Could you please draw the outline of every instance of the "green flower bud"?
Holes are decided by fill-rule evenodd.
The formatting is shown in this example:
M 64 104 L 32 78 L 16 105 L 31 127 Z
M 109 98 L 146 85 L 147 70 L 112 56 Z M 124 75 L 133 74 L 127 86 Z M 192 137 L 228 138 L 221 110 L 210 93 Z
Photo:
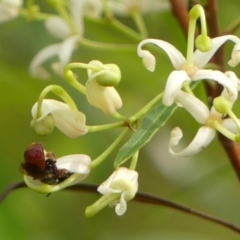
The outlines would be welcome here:
M 227 100 L 223 97 L 219 96 L 221 97 L 216 97 L 213 102 L 213 105 L 217 112 L 224 114 L 228 114 L 229 110 L 233 109 L 232 108 L 232 103 Z
M 30 124 L 31 128 L 33 128 L 36 133 L 41 136 L 48 135 L 52 132 L 55 126 L 55 124 L 53 116 L 50 114 L 41 119 L 33 119 Z
M 200 35 L 196 38 L 195 43 L 196 48 L 202 52 L 208 52 L 212 47 L 212 42 L 211 38 L 207 37 L 209 36 L 204 35 Z
M 121 78 L 121 72 L 118 66 L 114 64 L 105 64 L 104 67 L 107 68 L 102 70 L 98 73 L 100 74 L 96 76 L 96 80 L 99 85 L 107 87 L 108 86 L 115 86 L 120 82 Z

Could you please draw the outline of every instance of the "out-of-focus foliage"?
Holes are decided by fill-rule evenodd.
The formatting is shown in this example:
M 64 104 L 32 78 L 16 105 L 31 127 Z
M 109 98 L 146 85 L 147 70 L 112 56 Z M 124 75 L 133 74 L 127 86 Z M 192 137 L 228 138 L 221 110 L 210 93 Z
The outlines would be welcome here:
M 12 192 L 0 206 L 0 239 L 36 240 L 41 239 L 50 240 L 81 239 L 105 239 L 143 240 L 147 239 L 190 240 L 211 239 L 224 240 L 228 239 L 235 240 L 239 239 L 239 235 L 227 229 L 197 218 L 162 207 L 158 207 L 131 201 L 128 205 L 128 209 L 125 215 L 118 217 L 112 208 L 106 208 L 93 218 L 89 219 L 85 218 L 84 213 L 85 208 L 96 200 L 99 196 L 95 194 L 65 190 L 52 194 L 48 197 L 28 189 L 24 188 Z M 44 87 L 51 83 L 62 85 L 74 98 L 81 110 L 86 113 L 89 125 L 111 122 L 100 111 L 90 106 L 84 97 L 61 79 L 54 75 L 50 81 L 40 81 L 31 79 L 28 73 L 29 63 L 38 50 L 55 41 L 46 32 L 41 22 L 28 22 L 20 18 L 0 25 L 0 109 L 1 113 L 0 128 L 1 135 L 0 142 L 0 192 L 10 183 L 22 180 L 22 174 L 18 168 L 23 159 L 23 153 L 26 147 L 33 141 L 39 141 L 44 143 L 46 149 L 54 151 L 58 157 L 75 153 L 81 153 L 88 154 L 93 158 L 99 155 L 115 138 L 119 134 L 119 130 L 89 134 L 77 139 L 70 139 L 56 130 L 49 137 L 38 137 L 29 127 L 31 118 L 30 110 Z M 240 185 L 226 155 L 216 139 L 209 147 L 193 158 L 183 159 L 178 159 L 171 157 L 167 150 L 170 130 L 176 126 L 181 126 L 186 134 L 186 141 L 190 141 L 198 126 L 185 111 L 178 109 L 167 124 L 141 152 L 138 166 L 140 191 L 156 194 L 230 221 L 236 224 L 240 223 Z M 137 56 L 136 51 L 128 52 L 93 50 L 80 47 L 73 57 L 73 61 L 88 62 L 95 59 L 105 63 L 117 63 L 122 72 L 122 80 L 117 88 L 124 102 L 123 107 L 119 112 L 129 116 L 134 113 L 155 96 L 162 90 L 166 79 L 172 67 L 167 58 L 161 51 L 156 51 L 157 61 L 157 70 L 153 73 L 148 72 L 142 65 L 141 59 Z M 186 46 L 185 38 L 171 12 L 165 12 L 145 16 L 146 23 L 149 28 L 150 36 L 154 38 L 159 38 L 170 42 L 184 53 Z M 221 30 L 239 16 L 240 5 L 238 0 L 227 1 L 219 0 L 219 21 Z M 87 36 L 92 39 L 113 42 L 119 38 L 124 42 L 129 41 L 123 36 L 112 32 L 106 27 L 102 27 L 87 21 L 85 26 Z M 105 180 L 113 171 L 113 163 L 116 151 L 99 167 L 98 171 L 93 170 L 89 177 L 84 181 L 98 184 Z M 196 91 L 201 98 L 205 98 L 202 86 L 198 86 Z M 82 82 L 86 77 L 86 71 L 79 71 Z M 235 111 L 240 117 L 240 104 L 236 103 Z M 127 24 L 133 24 L 129 19 L 121 19 Z M 227 44 L 225 55 L 229 56 L 229 48 Z M 236 67 L 236 73 L 240 76 L 240 68 Z M 235 34 L 240 36 L 239 29 Z

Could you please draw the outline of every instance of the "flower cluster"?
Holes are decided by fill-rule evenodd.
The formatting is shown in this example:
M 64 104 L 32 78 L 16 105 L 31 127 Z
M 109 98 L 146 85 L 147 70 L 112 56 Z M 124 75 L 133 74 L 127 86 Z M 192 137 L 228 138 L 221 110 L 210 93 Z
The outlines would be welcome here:
M 124 138 L 130 130 L 139 130 L 139 126 L 143 116 L 150 112 L 156 104 L 161 102 L 167 107 L 176 104 L 188 111 L 201 126 L 193 140 L 185 149 L 178 151 L 174 149 L 183 136 L 182 130 L 178 127 L 172 130 L 169 145 L 170 153 L 181 158 L 198 153 L 212 141 L 217 131 L 234 141 L 240 141 L 240 122 L 234 114 L 232 110 L 233 105 L 237 99 L 240 81 L 233 71 L 223 71 L 208 68 L 208 64 L 217 50 L 229 40 L 235 43 L 229 62 L 230 66 L 235 67 L 240 61 L 240 39 L 233 35 L 220 36 L 212 39 L 208 36 L 204 13 L 200 5 L 195 5 L 190 12 L 189 32 L 186 58 L 178 49 L 166 41 L 154 39 L 144 39 L 147 34 L 143 21 L 139 15 L 149 12 L 166 10 L 168 6 L 167 1 L 144 1 L 127 0 L 117 1 L 109 1 L 87 0 L 50 1 L 59 15 L 41 15 L 30 0 L 28 12 L 24 12 L 22 8 L 22 1 L 6 0 L 0 2 L 0 22 L 10 20 L 22 13 L 30 19 L 34 17 L 44 19 L 44 26 L 51 35 L 61 40 L 61 42 L 49 45 L 38 52 L 31 62 L 29 68 L 29 72 L 33 77 L 43 79 L 49 78 L 50 74 L 43 66 L 48 59 L 57 56 L 58 61 L 51 65 L 56 74 L 62 77 L 80 93 L 84 95 L 89 104 L 99 109 L 105 114 L 118 120 L 119 122 L 96 126 L 87 126 L 87 116 L 82 112 L 69 94 L 61 87 L 57 85 L 49 85 L 41 93 L 31 112 L 32 116 L 31 127 L 38 135 L 50 135 L 56 127 L 69 138 L 77 138 L 91 132 L 123 127 L 124 131 L 115 139 L 105 151 L 96 158 L 92 160 L 90 156 L 83 154 L 68 155 L 57 159 L 52 152 L 47 152 L 40 143 L 33 142 L 26 150 L 24 154 L 25 161 L 21 164 L 25 182 L 28 186 L 36 191 L 49 194 L 67 187 L 77 184 L 87 177 L 90 171 L 106 159 Z M 93 60 L 88 63 L 70 62 L 73 52 L 79 44 L 86 42 L 84 38 L 84 15 L 96 19 L 100 18 L 103 12 L 108 18 L 112 14 L 133 17 L 140 35 L 136 36 L 133 30 L 121 29 L 139 40 L 137 50 L 138 56 L 142 58 L 144 66 L 150 71 L 155 71 L 156 58 L 148 51 L 143 49 L 144 45 L 151 43 L 162 49 L 168 56 L 174 68 L 168 77 L 162 98 L 158 96 L 130 118 L 123 116 L 117 112 L 123 106 L 122 99 L 115 88 L 121 79 L 121 71 L 117 65 L 111 63 L 105 64 L 97 60 Z M 115 170 L 108 179 L 101 184 L 97 189 L 102 195 L 96 202 L 86 208 L 86 217 L 92 217 L 107 205 L 114 207 L 117 215 L 123 215 L 127 208 L 127 202 L 134 198 L 138 190 L 138 173 L 136 169 L 138 154 L 141 145 L 118 161 L 114 161 Z M 222 92 L 213 101 L 213 106 L 209 109 L 207 105 L 195 96 L 191 88 L 191 84 L 203 80 L 216 82 L 222 86 Z M 74 68 L 87 70 L 87 77 L 82 85 L 79 75 L 73 72 Z M 201 26 L 201 33 L 195 40 L 195 27 L 197 18 L 200 18 Z M 48 93 L 54 93 L 61 101 L 45 98 Z M 154 133 L 150 133 L 146 138 L 139 141 L 146 144 Z M 131 158 L 131 164 L 128 168 L 121 165 Z M 115 21 L 115 25 L 119 30 L 122 25 Z M 127 146 L 128 150 L 132 148 L 130 139 Z M 93 41 L 87 41 L 89 45 L 94 45 Z M 100 42 L 94 46 L 103 46 Z
M 175 70 L 171 72 L 167 80 L 163 95 L 162 103 L 166 106 L 171 106 L 174 102 L 185 109 L 194 117 L 196 121 L 203 125 L 199 130 L 192 142 L 182 151 L 176 152 L 173 149 L 179 142 L 183 135 L 181 129 L 178 127 L 172 130 L 169 145 L 170 154 L 180 157 L 186 157 L 197 153 L 207 146 L 213 139 L 217 130 L 230 139 L 234 141 L 238 141 L 240 133 L 240 125 L 234 114 L 232 113 L 231 109 L 238 96 L 239 80 L 233 71 L 223 72 L 218 70 L 204 69 L 214 54 L 225 42 L 229 40 L 235 43 L 229 63 L 230 66 L 235 67 L 240 61 L 240 56 L 239 52 L 240 46 L 240 39 L 233 35 L 229 35 L 218 37 L 211 39 L 207 36 L 206 25 L 204 21 L 201 21 L 201 33 L 196 39 L 195 44 L 197 49 L 193 51 L 195 30 L 190 26 L 195 24 L 197 15 L 204 19 L 202 8 L 198 5 L 196 5 L 190 12 L 190 18 L 187 54 L 186 59 L 179 50 L 169 43 L 163 40 L 151 39 L 143 40 L 138 46 L 138 55 L 142 58 L 144 66 L 150 71 L 154 71 L 156 61 L 154 56 L 149 51 L 141 49 L 146 43 L 151 43 L 157 46 L 166 52 Z M 193 82 L 201 81 L 202 80 L 215 81 L 223 87 L 221 95 L 221 101 L 218 101 L 221 106 L 228 109 L 222 113 L 215 105 L 209 110 L 207 106 L 199 99 L 194 95 L 189 86 Z M 230 118 L 225 118 L 227 114 Z

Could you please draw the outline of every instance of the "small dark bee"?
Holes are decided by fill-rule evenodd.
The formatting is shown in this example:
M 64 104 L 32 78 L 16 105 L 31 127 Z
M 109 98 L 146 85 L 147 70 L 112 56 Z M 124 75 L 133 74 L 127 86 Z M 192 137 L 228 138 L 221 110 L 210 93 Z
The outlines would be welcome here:
M 25 162 L 21 164 L 21 168 L 24 170 L 25 174 L 26 174 L 42 182 L 43 183 L 50 185 L 55 185 L 62 182 L 72 175 L 73 173 L 65 169 L 58 169 L 56 165 L 56 158 L 54 154 L 54 153 L 45 151 L 41 143 L 36 143 L 34 142 L 25 150 L 24 155 Z

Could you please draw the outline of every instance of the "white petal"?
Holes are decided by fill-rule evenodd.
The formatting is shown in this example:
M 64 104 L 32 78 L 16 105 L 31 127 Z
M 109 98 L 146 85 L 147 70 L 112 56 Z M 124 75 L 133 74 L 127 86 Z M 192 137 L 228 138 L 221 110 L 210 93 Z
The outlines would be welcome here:
M 9 21 L 19 16 L 19 10 L 23 3 L 23 1 L 21 0 L 2 0 L 0 3 L 0 23 L 4 22 Z
M 169 145 L 169 150 L 172 155 L 179 157 L 186 157 L 197 154 L 199 152 L 204 148 L 210 144 L 210 143 L 213 139 L 216 131 L 214 129 L 204 126 L 198 130 L 198 131 L 196 135 L 192 141 L 186 148 L 181 151 L 177 152 L 173 151 L 172 147 L 178 144 L 183 135 L 181 129 L 179 128 L 178 127 L 172 130 Z
M 72 138 L 75 138 L 83 135 L 87 133 L 87 128 L 85 124 L 86 120 L 86 118 L 84 114 L 80 112 L 75 110 L 71 110 L 68 105 L 62 102 L 54 100 L 48 99 L 44 99 L 42 105 L 42 113 L 41 117 L 36 120 L 40 121 L 44 118 L 49 114 L 51 114 L 52 115 L 54 119 L 55 125 L 58 129 L 68 136 Z M 38 103 L 35 103 L 32 109 L 32 115 L 35 120 L 36 116 Z
M 76 49 L 78 40 L 79 40 L 79 36 L 78 35 L 76 36 L 72 36 L 64 40 L 61 44 L 58 52 L 59 62 L 54 62 L 51 66 L 54 72 L 59 76 L 63 77 L 63 68 L 70 62 L 72 55 L 73 51 Z
M 76 36 L 72 36 L 63 41 L 60 47 L 58 55 L 61 63 L 62 63 L 63 67 L 67 64 L 68 64 L 71 58 L 73 50 L 77 47 L 77 43 L 80 38 L 79 35 L 74 35 Z
M 114 87 L 105 87 L 101 86 L 97 83 L 95 79 L 91 79 L 93 80 L 88 80 L 86 84 L 86 94 L 88 102 L 92 105 L 96 107 L 101 109 L 105 114 L 110 115 L 111 115 L 117 111 L 122 106 L 122 102 L 121 98 L 118 93 L 115 89 Z
M 139 50 L 138 56 L 142 58 L 143 66 L 144 64 L 145 68 L 151 72 L 153 72 L 155 70 L 156 60 L 155 58 L 149 51 L 145 50 L 141 50 L 140 52 Z
M 140 42 L 137 49 L 138 55 L 140 57 L 142 57 L 142 46 L 148 43 L 151 43 L 156 45 L 160 48 L 165 51 L 169 58 L 174 68 L 178 70 L 182 67 L 182 65 L 186 63 L 186 60 L 182 53 L 172 45 L 165 41 L 154 39 L 147 39 Z
M 115 182 L 123 180 L 126 180 L 131 182 L 131 186 L 137 191 L 138 185 L 138 174 L 136 171 L 132 170 L 130 170 L 124 167 L 121 167 L 112 173 L 110 177 L 99 186 L 97 190 L 101 193 L 104 194 L 109 193 L 112 185 Z M 122 189 L 116 188 L 112 188 L 112 191 L 113 189 L 115 193 L 119 193 L 122 192 Z
M 214 70 L 216 71 L 211 70 L 207 70 L 201 69 L 197 71 L 196 72 L 192 77 L 192 80 L 195 81 L 206 79 L 213 80 L 217 82 L 227 89 L 229 92 L 229 97 L 235 99 L 237 98 L 238 94 L 238 90 L 234 84 L 229 79 L 227 75 L 226 75 L 220 71 Z
M 61 17 L 57 16 L 55 16 L 48 18 L 44 23 L 44 24 L 49 33 L 55 37 L 62 40 L 70 36 L 70 30 L 68 25 L 65 20 Z
M 235 45 L 232 52 L 231 57 L 231 58 L 228 62 L 228 63 L 231 67 L 235 67 L 240 61 L 240 43 L 236 44 Z
M 89 156 L 82 154 L 77 154 L 73 155 L 70 155 L 62 157 L 58 159 L 57 160 L 56 164 L 59 169 L 66 169 L 71 172 L 81 174 L 89 174 L 90 170 L 90 167 L 91 159 Z
M 66 135 L 71 138 L 76 138 L 83 135 L 87 133 L 87 128 L 85 124 L 86 120 L 86 118 L 84 114 L 78 111 L 74 110 L 67 109 L 67 110 L 60 109 L 58 110 L 52 111 L 52 115 L 54 118 L 55 123 L 56 127 Z
M 56 110 L 63 109 L 61 110 L 66 110 L 70 109 L 68 105 L 62 102 L 50 99 L 44 99 L 42 103 L 42 110 L 41 108 L 42 115 L 41 113 L 41 118 L 43 118 L 49 114 L 50 113 Z M 38 105 L 38 102 L 36 102 L 33 106 L 31 111 L 33 119 L 34 118 L 36 118 L 37 109 Z
M 205 124 L 210 114 L 208 107 L 200 100 L 194 96 L 185 92 L 180 90 L 177 94 L 175 100 L 176 102 L 181 104 L 195 119 L 197 121 L 202 124 Z
M 84 0 L 70 0 L 69 3 L 70 3 L 69 6 L 74 25 L 76 29 L 76 33 L 80 36 L 84 35 L 83 34 L 84 29 L 83 18 L 84 5 L 86 1 Z
M 206 52 L 202 52 L 197 49 L 194 53 L 193 58 L 193 63 L 199 68 L 201 68 L 207 64 L 217 50 L 228 40 L 230 40 L 236 43 L 240 43 L 240 39 L 237 37 L 233 35 L 224 35 L 226 36 L 217 37 L 212 39 L 212 47 L 210 51 Z
M 109 5 L 114 14 L 122 16 L 126 16 L 131 14 L 131 13 L 134 9 L 138 9 L 140 14 L 144 14 L 153 12 L 162 11 L 169 9 L 169 5 L 167 1 L 165 0 L 140 0 L 142 1 L 136 0 L 138 1 L 126 0 L 117 1 L 115 0 L 109 0 Z
M 225 73 L 225 74 L 232 83 L 235 89 L 239 90 L 240 82 L 235 73 L 230 71 L 226 72 Z M 238 94 L 234 95 L 229 93 L 229 91 L 225 88 L 224 88 L 221 94 L 221 96 L 222 96 L 232 103 L 234 103 L 236 100 L 238 96 Z
M 50 77 L 49 73 L 41 66 L 45 61 L 54 56 L 57 55 L 60 49 L 61 43 L 59 44 L 60 43 L 56 44 L 50 45 L 42 49 L 35 55 L 30 64 L 29 69 L 30 74 L 35 78 L 46 79 Z
M 177 94 L 182 87 L 183 85 L 186 81 L 190 81 L 190 79 L 186 72 L 182 70 L 180 71 L 172 71 L 167 80 L 167 81 L 164 92 L 162 101 L 165 106 L 169 106 L 173 104 L 174 101 Z
M 170 8 L 170 5 L 168 1 L 164 0 L 140 0 L 142 1 L 138 1 L 141 5 L 140 7 L 142 15 L 143 14 L 154 12 L 162 11 L 166 10 Z
M 226 118 L 228 119 L 224 119 L 222 122 L 223 127 L 224 127 L 228 130 L 234 134 L 237 134 L 238 133 L 238 129 L 236 125 L 231 118 Z M 238 119 L 238 120 L 240 124 L 240 119 Z
M 120 198 L 120 200 L 116 206 L 115 209 L 116 214 L 119 216 L 123 215 L 126 211 L 127 209 L 127 204 L 123 196 L 123 193 Z

